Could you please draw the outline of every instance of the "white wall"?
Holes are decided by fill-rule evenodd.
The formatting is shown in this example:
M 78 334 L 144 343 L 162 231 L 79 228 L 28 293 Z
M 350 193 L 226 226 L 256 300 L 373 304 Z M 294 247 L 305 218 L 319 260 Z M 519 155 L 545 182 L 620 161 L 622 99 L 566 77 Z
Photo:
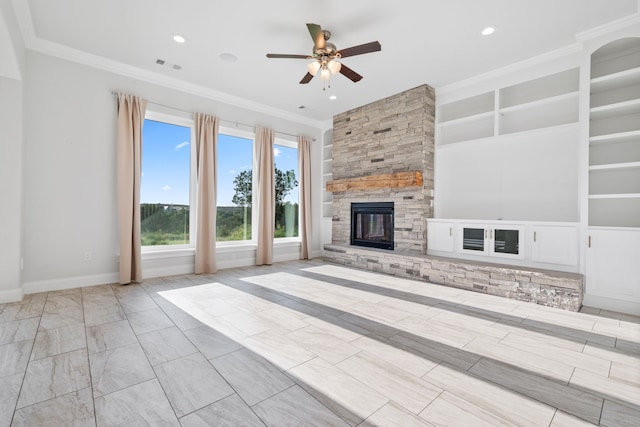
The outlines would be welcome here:
M 579 205 L 579 151 L 578 125 L 566 127 L 561 131 L 535 133 L 518 136 L 504 136 L 466 143 L 452 144 L 438 148 L 436 167 L 436 184 L 439 188 L 436 203 L 437 217 L 454 219 L 511 220 L 534 221 L 556 221 L 577 222 Z
M 19 300 L 22 296 L 20 263 L 21 249 L 21 218 L 22 208 L 21 204 L 22 178 L 22 117 L 23 85 L 21 73 L 23 65 L 23 44 L 13 12 L 11 0 L 0 0 L 0 202 L 0 272 L 0 302 Z
M 20 256 L 21 252 L 21 206 L 22 124 L 21 120 L 22 102 L 22 81 L 0 77 L 0 213 L 0 276 L 0 302 L 17 300 L 21 298 Z
M 24 238 L 23 242 L 24 264 L 23 280 L 26 293 L 50 289 L 116 281 L 117 255 L 115 116 L 116 106 L 111 91 L 121 91 L 135 94 L 155 103 L 186 111 L 199 111 L 216 115 L 223 120 L 268 126 L 279 132 L 307 135 L 317 140 L 313 143 L 312 154 L 314 159 L 321 159 L 321 131 L 317 128 L 231 106 L 34 52 L 27 52 L 24 97 L 24 216 Z M 148 277 L 160 274 L 175 274 L 193 270 L 193 257 L 183 255 L 168 259 L 148 259 L 143 264 L 143 274 Z M 313 172 L 314 211 L 320 216 L 320 163 Z M 246 265 L 250 264 L 254 250 L 248 248 L 233 256 Z M 314 249 L 320 250 L 320 220 L 314 222 Z M 82 262 L 83 251 L 92 251 L 92 262 Z M 276 261 L 284 256 L 276 249 L 274 255 Z M 222 267 L 230 255 L 221 254 Z M 290 255 L 289 247 L 280 251 Z M 298 258 L 296 253 L 287 259 Z

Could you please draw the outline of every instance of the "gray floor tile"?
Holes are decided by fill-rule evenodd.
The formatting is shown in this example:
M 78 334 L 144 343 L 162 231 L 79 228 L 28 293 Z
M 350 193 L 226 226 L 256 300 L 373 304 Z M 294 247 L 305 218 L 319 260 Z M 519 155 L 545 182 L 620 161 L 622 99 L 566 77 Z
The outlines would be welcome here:
M 0 323 L 0 345 L 2 345 L 25 340 L 34 339 L 38 328 L 39 318 L 35 317 L 31 318 Z
M 138 335 L 138 339 L 144 350 L 150 362 L 153 366 L 173 360 L 197 352 L 197 348 L 191 343 L 176 326 L 156 331 Z
M 358 427 L 398 426 L 399 427 L 427 427 L 434 426 L 425 420 L 407 410 L 394 402 L 389 402 L 361 423 Z
M 234 393 L 232 389 L 223 378 L 201 354 L 197 353 L 154 367 L 156 374 L 177 416 L 181 417 L 206 406 Z
M 86 295 L 83 291 L 83 302 L 85 325 L 88 327 L 126 319 L 125 314 L 117 300 L 109 288 L 108 292 L 100 293 L 90 293 Z
M 214 359 L 210 361 L 217 370 L 231 385 L 245 402 L 251 406 L 280 392 L 292 386 L 293 382 L 285 375 L 268 361 L 262 357 L 247 349 L 243 349 Z
M 157 379 L 153 379 L 101 397 L 95 398 L 95 407 L 97 426 L 118 426 L 181 427 Z
M 52 312 L 44 311 L 40 322 L 39 330 L 46 330 L 75 325 L 84 325 L 84 313 L 82 307 L 69 307 L 71 308 L 62 309 Z
M 136 343 L 137 339 L 130 325 L 128 320 L 122 320 L 120 321 L 112 322 L 86 328 L 87 342 L 89 353 L 99 352 L 130 344 Z
M 184 334 L 198 349 L 207 359 L 213 358 L 241 349 L 242 345 L 216 330 L 206 326 L 203 326 L 186 330 Z
M 96 397 L 110 393 L 146 381 L 155 377 L 155 374 L 148 361 L 142 349 L 138 343 L 128 345 L 116 348 L 97 353 L 93 353 L 89 355 L 90 366 L 94 395 Z
M 0 377 L 8 376 L 18 373 L 24 373 L 26 370 L 34 340 L 26 340 L 3 345 L 0 345 Z
M 24 375 L 23 373 L 9 375 L 11 376 L 0 377 L 0 426 L 9 426 L 15 409 Z
M 16 427 L 21 426 L 27 427 L 36 426 L 64 426 L 85 427 L 95 426 L 95 420 L 93 398 L 90 388 L 85 388 L 24 408 L 17 410 L 13 420 L 12 426 Z
M 600 425 L 608 427 L 610 426 L 629 427 L 637 427 L 640 419 L 640 408 L 637 406 L 633 407 L 606 400 L 605 400 L 602 412 L 602 416 L 600 421 Z
M 127 317 L 136 335 L 138 335 L 175 326 L 174 324 L 161 309 L 156 308 L 154 309 L 132 313 L 128 313 Z
M 254 407 L 254 410 L 267 426 L 310 426 L 327 427 L 332 426 L 347 427 L 347 423 L 316 400 L 298 386 L 294 386 L 262 402 Z
M 90 386 L 90 377 L 87 353 L 86 349 L 82 349 L 71 352 L 36 360 L 29 363 L 18 402 L 17 408 L 21 408 L 66 394 Z
M 234 394 L 183 417 L 180 420 L 182 427 L 208 427 L 212 426 L 221 427 L 236 427 L 240 426 L 247 427 L 264 427 L 264 424 L 242 399 Z
M 80 349 L 86 347 L 86 340 L 85 329 L 83 323 L 59 328 L 47 330 L 42 330 L 37 333 L 32 354 L 31 355 L 31 360 L 35 360 Z

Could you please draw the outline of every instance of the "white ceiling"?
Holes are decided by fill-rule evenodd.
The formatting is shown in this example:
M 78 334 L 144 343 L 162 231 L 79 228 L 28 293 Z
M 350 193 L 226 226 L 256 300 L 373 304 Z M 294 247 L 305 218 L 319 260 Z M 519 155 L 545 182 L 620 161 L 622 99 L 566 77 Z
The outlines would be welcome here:
M 27 46 L 42 51 L 71 51 L 80 62 L 85 53 L 145 70 L 142 74 L 159 73 L 217 92 L 260 104 L 279 113 L 286 112 L 319 121 L 329 120 L 333 115 L 425 83 L 437 88 L 509 65 L 513 63 L 575 44 L 575 34 L 638 12 L 639 0 L 317 0 L 223 1 L 201 0 L 13 0 Z M 297 84 L 306 72 L 306 61 L 298 59 L 266 59 L 265 53 L 310 54 L 313 43 L 305 25 L 309 22 L 319 24 L 333 33 L 331 40 L 340 49 L 376 40 L 382 44 L 383 51 L 344 59 L 344 63 L 365 77 L 355 84 L 340 74 L 331 78 L 331 87 L 323 91 L 323 82 L 317 76 L 307 85 Z M 498 28 L 493 35 L 484 38 L 479 32 L 489 24 Z M 219 57 L 224 52 L 238 56 L 238 62 L 225 62 Z M 180 45 L 171 40 L 174 33 L 187 37 L 187 43 Z M 155 65 L 155 58 L 163 58 L 170 66 Z M 175 71 L 170 64 L 179 64 L 183 69 Z M 337 95 L 336 101 L 329 100 L 329 94 Z

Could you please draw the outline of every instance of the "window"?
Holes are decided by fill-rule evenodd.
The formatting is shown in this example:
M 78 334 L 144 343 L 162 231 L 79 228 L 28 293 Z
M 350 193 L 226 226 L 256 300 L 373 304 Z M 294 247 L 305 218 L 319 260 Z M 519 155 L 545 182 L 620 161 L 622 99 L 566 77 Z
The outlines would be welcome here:
M 220 129 L 218 136 L 217 163 L 217 214 L 216 237 L 218 242 L 251 240 L 252 188 L 253 134 L 225 129 Z
M 192 231 L 191 220 L 193 213 L 191 208 L 193 175 L 191 170 L 192 156 L 191 144 L 193 124 L 191 120 L 161 114 L 149 111 L 144 122 L 142 138 L 142 171 L 140 195 L 141 223 L 141 237 L 142 245 L 147 247 L 175 245 L 189 245 L 192 240 L 190 236 Z
M 275 180 L 275 197 L 276 201 L 275 214 L 275 227 L 274 238 L 285 238 L 298 237 L 299 211 L 299 190 L 298 153 L 297 142 L 293 142 L 277 140 L 274 146 Z

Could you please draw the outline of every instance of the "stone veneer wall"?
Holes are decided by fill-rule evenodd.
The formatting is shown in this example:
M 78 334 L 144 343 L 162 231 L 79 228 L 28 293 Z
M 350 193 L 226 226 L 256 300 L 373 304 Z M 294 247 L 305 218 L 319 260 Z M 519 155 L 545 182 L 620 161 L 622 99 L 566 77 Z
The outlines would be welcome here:
M 324 245 L 324 260 L 338 264 L 420 280 L 509 298 L 572 311 L 578 311 L 582 305 L 583 295 L 583 275 L 545 270 L 527 269 L 511 266 L 477 262 L 457 259 L 428 256 L 409 256 L 384 250 L 368 249 L 342 245 Z
M 434 216 L 431 204 L 433 190 L 435 93 L 429 85 L 423 85 L 392 96 L 340 114 L 334 117 L 333 128 L 333 180 L 407 171 L 422 171 L 424 186 L 338 192 L 333 192 L 332 216 L 332 243 L 350 244 L 350 219 L 352 202 L 394 202 L 394 233 L 395 249 L 408 254 L 426 254 L 426 219 Z

